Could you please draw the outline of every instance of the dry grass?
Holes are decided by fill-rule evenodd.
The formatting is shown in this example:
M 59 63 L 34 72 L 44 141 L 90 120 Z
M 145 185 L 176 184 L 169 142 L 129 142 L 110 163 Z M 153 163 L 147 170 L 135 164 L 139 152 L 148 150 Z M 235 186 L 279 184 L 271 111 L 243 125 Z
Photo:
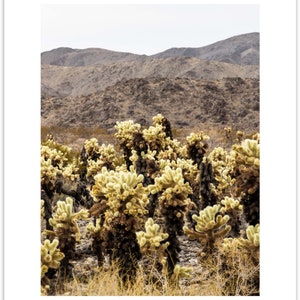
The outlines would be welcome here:
M 139 268 L 135 280 L 124 285 L 120 280 L 118 276 L 118 270 L 115 266 L 107 269 L 101 268 L 94 269 L 94 275 L 89 278 L 82 279 L 77 277 L 60 285 L 56 284 L 56 296 L 60 295 L 71 296 L 246 296 L 259 294 L 259 288 L 258 283 L 254 280 L 258 279 L 259 273 L 259 265 L 254 264 L 250 256 L 246 257 L 237 253 L 233 253 L 226 258 L 226 266 L 224 269 L 224 258 L 219 254 L 213 257 L 208 258 L 203 264 L 203 271 L 199 274 L 194 274 L 188 279 L 180 280 L 178 284 L 169 281 L 162 275 L 157 283 L 147 283 L 149 273 Z
M 54 137 L 57 142 L 65 145 L 71 147 L 75 151 L 81 151 L 82 148 L 85 141 L 92 138 L 97 138 L 100 144 L 115 144 L 116 142 L 114 139 L 113 135 L 109 133 L 103 128 L 78 127 L 73 128 L 57 126 L 50 126 L 52 127 L 45 126 L 41 126 L 41 142 L 47 140 L 47 135 L 50 134 Z

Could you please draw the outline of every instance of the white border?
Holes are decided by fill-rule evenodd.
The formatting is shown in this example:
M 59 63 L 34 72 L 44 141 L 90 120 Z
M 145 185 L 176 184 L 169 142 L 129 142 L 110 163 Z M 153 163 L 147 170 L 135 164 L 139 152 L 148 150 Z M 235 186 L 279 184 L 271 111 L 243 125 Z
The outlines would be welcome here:
M 4 290 L 5 300 L 24 298 L 35 299 L 39 298 L 39 248 L 36 244 L 39 240 L 39 223 L 34 216 L 39 216 L 39 175 L 40 75 L 40 3 L 101 3 L 105 1 L 38 1 L 6 0 L 4 4 L 4 101 L 4 168 L 4 248 Z M 296 149 L 296 1 L 240 1 L 187 1 L 183 3 L 260 4 L 261 12 L 261 174 L 261 299 L 296 299 Z M 145 1 L 145 3 L 182 3 L 182 1 Z M 105 3 L 128 3 L 128 1 L 111 1 Z M 141 3 L 141 1 L 132 1 L 129 3 Z

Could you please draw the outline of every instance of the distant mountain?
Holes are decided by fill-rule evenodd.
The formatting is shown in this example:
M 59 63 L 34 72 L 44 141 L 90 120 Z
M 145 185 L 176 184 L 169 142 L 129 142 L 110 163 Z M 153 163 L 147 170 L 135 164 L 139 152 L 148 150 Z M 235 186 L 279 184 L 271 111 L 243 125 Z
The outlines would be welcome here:
M 158 58 L 181 57 L 183 56 L 188 57 L 197 57 L 206 60 L 211 60 L 225 62 L 233 64 L 250 65 L 259 65 L 259 33 L 249 33 L 247 34 L 239 35 L 215 43 L 204 47 L 196 48 L 172 48 L 163 52 L 150 56 L 153 58 Z
M 173 48 L 150 56 L 140 55 L 124 52 L 119 52 L 98 48 L 79 49 L 65 48 L 59 48 L 49 51 L 43 52 L 41 55 L 41 60 L 42 64 L 46 64 L 60 66 L 88 66 L 97 65 L 110 62 L 131 61 L 139 61 L 152 60 L 157 58 L 188 57 L 196 57 L 205 60 L 211 60 L 230 63 L 232 64 L 253 65 L 259 65 L 259 33 L 248 33 L 246 34 L 238 35 L 215 43 L 207 46 L 196 48 Z
M 100 91 L 114 84 L 123 79 L 128 79 L 150 77 L 155 77 L 174 78 L 179 77 L 184 78 L 213 80 L 228 77 L 255 78 L 259 78 L 259 67 L 256 65 L 240 65 L 214 61 L 208 61 L 193 57 L 175 57 L 171 58 L 162 58 L 133 61 L 124 61 L 105 63 L 93 66 L 72 67 L 60 66 L 42 65 L 41 74 L 42 83 L 41 90 L 42 96 L 73 96 L 86 95 Z
M 195 128 L 217 128 L 221 129 L 226 126 L 232 126 L 240 130 L 250 132 L 259 130 L 259 33 L 250 33 L 237 36 L 200 48 L 173 48 L 151 56 L 140 55 L 95 48 L 83 49 L 60 48 L 41 53 L 41 124 L 46 127 L 59 126 L 65 128 L 87 127 L 92 128 L 105 128 L 112 133 L 116 121 L 132 119 L 143 125 L 148 125 L 154 115 L 160 113 L 167 117 L 175 127 L 183 130 Z
M 140 55 L 122 52 L 110 51 L 110 50 L 95 48 L 82 49 L 62 48 L 58 48 L 53 50 L 41 53 L 41 60 L 42 64 L 46 64 L 60 66 L 87 66 L 96 65 L 104 63 L 122 61 L 137 61 L 145 59 L 147 57 L 144 55 Z

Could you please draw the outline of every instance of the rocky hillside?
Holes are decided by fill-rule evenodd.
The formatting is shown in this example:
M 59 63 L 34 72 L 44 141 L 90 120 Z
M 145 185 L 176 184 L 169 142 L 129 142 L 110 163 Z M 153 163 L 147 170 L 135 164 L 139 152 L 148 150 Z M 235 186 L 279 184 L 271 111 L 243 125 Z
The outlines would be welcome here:
M 41 124 L 46 127 L 79 128 L 79 127 L 102 128 L 113 131 L 116 121 L 131 119 L 143 125 L 151 125 L 153 115 L 160 113 L 169 119 L 173 127 L 186 129 L 209 128 L 230 126 L 248 132 L 259 131 L 259 33 L 252 33 L 234 37 L 200 48 L 173 48 L 153 56 L 144 56 L 128 53 L 124 53 L 94 48 L 82 50 L 67 48 L 60 48 L 42 53 L 41 80 Z
M 230 125 L 246 131 L 255 131 L 259 129 L 259 83 L 258 79 L 229 78 L 211 81 L 182 78 L 173 79 L 152 77 L 153 78 L 129 79 L 124 79 L 100 92 L 88 95 L 60 97 L 52 97 L 48 96 L 42 98 L 42 126 L 58 126 L 73 127 L 77 126 L 98 127 L 112 130 L 116 121 L 121 121 L 132 119 L 142 125 L 151 125 L 153 115 L 160 113 L 167 117 L 175 128 L 194 128 L 202 125 L 221 126 Z
M 41 79 L 42 83 L 41 90 L 42 96 L 77 96 L 100 92 L 109 86 L 111 86 L 124 79 L 155 77 L 174 79 L 178 77 L 192 79 L 218 80 L 226 77 L 259 78 L 259 67 L 256 65 L 242 65 L 203 60 L 195 57 L 174 57 L 172 58 L 163 58 L 132 61 L 125 61 L 105 63 L 95 66 L 72 67 L 62 66 L 42 65 L 41 74 Z

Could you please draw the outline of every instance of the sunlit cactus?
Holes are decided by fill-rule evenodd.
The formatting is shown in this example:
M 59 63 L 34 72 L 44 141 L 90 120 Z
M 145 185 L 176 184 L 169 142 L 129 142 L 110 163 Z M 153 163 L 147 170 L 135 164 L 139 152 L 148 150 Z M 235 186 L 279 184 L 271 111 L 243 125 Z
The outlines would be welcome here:
M 145 231 L 140 231 L 136 232 L 138 242 L 142 251 L 142 252 L 146 252 L 150 251 L 150 252 L 159 250 L 164 251 L 169 245 L 169 243 L 165 241 L 168 237 L 169 236 L 167 233 L 163 233 L 161 230 L 159 225 L 155 223 L 154 222 L 152 218 L 150 218 L 146 221 L 145 226 Z
M 208 206 L 203 210 L 200 211 L 199 215 L 193 215 L 192 217 L 197 223 L 194 230 L 184 226 L 184 233 L 192 240 L 197 240 L 204 246 L 203 251 L 204 253 L 208 252 L 209 253 L 215 250 L 215 246 L 218 241 L 223 238 L 228 234 L 231 229 L 231 226 L 227 224 L 230 218 L 227 214 L 223 216 L 219 214 L 221 207 L 220 205 L 216 205 L 212 206 Z
M 256 140 L 247 139 L 238 144 L 233 145 L 231 153 L 232 156 L 235 160 L 235 164 L 234 175 L 236 179 L 234 186 L 234 195 L 242 198 L 241 202 L 244 206 L 244 212 L 246 217 L 246 221 L 251 225 L 259 224 L 259 205 L 260 201 L 259 197 L 260 171 L 260 143 Z
M 197 166 L 199 167 L 206 152 L 208 148 L 208 144 L 207 142 L 210 138 L 209 136 L 204 133 L 204 132 L 201 131 L 197 133 L 192 133 L 186 138 L 187 142 L 187 151 L 188 157 L 192 159 Z
M 107 204 L 110 209 L 107 213 L 107 222 L 110 223 L 110 219 L 118 217 L 120 213 L 137 217 L 145 215 L 148 212 L 145 208 L 148 203 L 148 191 L 146 187 L 144 187 L 142 183 L 143 179 L 143 175 L 139 175 L 133 171 L 119 171 L 121 172 L 109 171 L 104 166 L 94 178 L 96 182 L 92 188 L 92 195 L 95 201 L 97 202 L 102 199 L 108 199 Z
M 41 250 L 40 248 L 41 254 L 41 295 L 47 295 L 51 289 L 51 285 L 50 278 L 48 278 L 47 274 L 49 270 L 50 269 L 51 269 L 55 270 L 59 268 L 61 261 L 65 256 L 60 250 L 58 247 L 59 243 L 57 239 L 55 239 L 51 242 L 50 240 L 46 239 L 42 245 L 41 243 Z
M 89 218 L 89 214 L 86 209 L 82 209 L 78 212 L 74 213 L 73 204 L 73 198 L 67 197 L 65 201 L 57 201 L 57 208 L 52 218 L 49 219 L 49 224 L 53 227 L 53 231 L 49 230 L 45 230 L 43 234 L 48 235 L 55 237 L 59 240 L 60 250 L 64 253 L 65 257 L 61 263 L 62 275 L 65 276 L 71 276 L 71 267 L 69 263 L 70 259 L 74 258 L 75 252 L 75 245 L 80 242 L 80 238 L 81 236 L 77 221 L 81 219 L 85 220 Z
M 243 205 L 241 205 L 239 200 L 226 196 L 225 197 L 221 202 L 222 206 L 220 210 L 223 214 L 226 214 L 230 216 L 230 219 L 228 223 L 231 227 L 230 235 L 235 237 L 240 235 L 241 225 L 241 221 L 243 210 Z
M 174 268 L 173 275 L 172 273 L 171 280 L 172 284 L 177 285 L 178 285 L 179 281 L 179 279 L 186 278 L 191 278 L 192 276 L 191 272 L 193 271 L 193 268 L 191 267 L 180 266 L 179 264 L 176 264 Z
M 140 131 L 141 127 L 141 125 L 131 120 L 127 120 L 129 121 L 118 122 L 117 120 L 115 127 L 115 129 L 118 131 L 114 134 L 117 139 L 120 140 L 121 144 L 125 144 L 127 147 L 131 147 L 132 145 L 134 133 L 136 133 Z
M 86 173 L 87 178 L 91 178 L 99 172 L 102 168 L 102 167 L 106 167 L 107 169 L 114 170 L 117 165 L 118 165 L 120 160 L 117 156 L 117 153 L 115 149 L 112 145 L 107 145 L 103 144 L 98 148 L 98 152 L 97 159 L 93 160 L 94 159 L 88 159 L 87 162 L 87 175 Z
M 231 176 L 235 165 L 235 160 L 228 154 L 226 150 L 221 147 L 216 147 L 211 151 L 207 157 L 207 161 L 211 163 L 213 171 L 213 176 L 216 182 L 217 183 L 213 183 L 214 189 L 213 188 L 214 193 L 220 197 L 224 195 L 230 196 L 231 193 L 230 190 L 235 182 L 235 179 Z
M 148 186 L 152 194 L 158 194 L 159 210 L 165 221 L 165 231 L 169 234 L 168 241 L 170 245 L 168 249 L 168 253 L 167 264 L 170 277 L 176 264 L 179 260 L 178 254 L 180 251 L 180 245 L 177 236 L 183 234 L 184 214 L 185 216 L 186 209 L 190 202 L 188 195 L 192 194 L 192 190 L 188 182 L 185 182 L 181 168 L 172 169 L 171 167 L 167 166 L 162 172 L 161 176 L 155 178 L 155 184 Z
M 140 251 L 136 236 L 136 232 L 144 222 L 145 216 L 148 212 L 147 207 L 148 201 L 148 188 L 143 186 L 143 175 L 137 174 L 132 165 L 129 171 L 108 171 L 104 166 L 101 170 L 94 178 L 95 182 L 91 193 L 95 201 L 100 203 L 104 201 L 107 208 L 104 212 L 104 220 L 103 225 L 105 229 L 102 236 L 104 248 L 102 251 L 111 253 L 111 259 L 119 264 L 120 270 L 120 276 L 124 283 L 129 279 L 134 280 L 137 268 L 137 262 L 141 257 Z
M 251 254 L 254 258 L 258 260 L 259 258 L 260 238 L 260 225 L 258 224 L 254 225 L 256 226 L 251 225 L 247 227 L 246 232 L 247 237 L 246 239 L 242 238 L 239 239 L 239 242 L 241 246 L 251 253 Z

